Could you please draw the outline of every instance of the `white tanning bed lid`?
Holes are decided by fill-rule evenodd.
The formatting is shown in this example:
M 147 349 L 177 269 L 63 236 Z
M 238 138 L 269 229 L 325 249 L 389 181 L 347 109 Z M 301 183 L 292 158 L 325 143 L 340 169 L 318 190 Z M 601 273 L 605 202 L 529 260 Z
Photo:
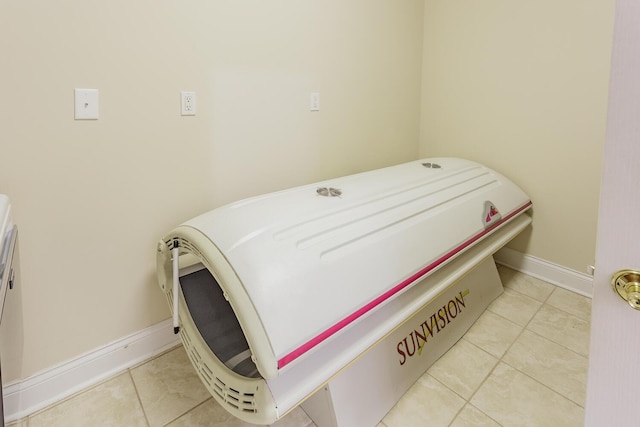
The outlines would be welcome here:
M 219 250 L 218 263 L 212 267 L 220 273 L 223 268 L 238 279 L 231 290 L 230 283 L 222 284 L 235 304 L 239 307 L 239 296 L 244 295 L 243 308 L 236 313 L 248 332 L 263 329 L 280 369 L 405 290 L 420 278 L 445 264 L 451 258 L 531 206 L 529 197 L 505 177 L 479 164 L 459 159 L 441 158 L 413 162 L 248 199 L 219 208 L 186 222 L 180 229 L 190 231 L 190 238 L 200 235 L 203 243 L 197 249 L 212 259 Z M 251 312 L 251 319 L 242 317 Z

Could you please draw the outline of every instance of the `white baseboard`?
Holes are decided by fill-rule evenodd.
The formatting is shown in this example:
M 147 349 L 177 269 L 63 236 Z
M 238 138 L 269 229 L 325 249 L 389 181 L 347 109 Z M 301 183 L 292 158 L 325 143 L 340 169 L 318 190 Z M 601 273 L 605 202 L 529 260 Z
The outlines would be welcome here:
M 494 255 L 495 262 L 557 286 L 585 296 L 591 298 L 593 293 L 593 277 L 559 265 L 507 248 L 503 248 Z
M 59 365 L 18 381 L 3 386 L 4 409 L 5 421 L 10 422 L 20 419 L 119 373 L 175 346 L 180 342 L 178 336 L 173 334 L 172 320 L 169 319 Z

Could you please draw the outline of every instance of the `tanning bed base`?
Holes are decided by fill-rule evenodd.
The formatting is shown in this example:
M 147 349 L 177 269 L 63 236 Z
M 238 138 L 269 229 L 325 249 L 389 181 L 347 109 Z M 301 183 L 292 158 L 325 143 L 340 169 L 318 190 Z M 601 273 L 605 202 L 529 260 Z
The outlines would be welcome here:
M 300 405 L 318 427 L 376 427 L 401 398 L 426 371 L 435 362 L 459 340 L 483 312 L 490 302 L 502 293 L 503 289 L 493 258 L 489 257 L 478 265 L 468 274 L 450 286 L 351 364 Z

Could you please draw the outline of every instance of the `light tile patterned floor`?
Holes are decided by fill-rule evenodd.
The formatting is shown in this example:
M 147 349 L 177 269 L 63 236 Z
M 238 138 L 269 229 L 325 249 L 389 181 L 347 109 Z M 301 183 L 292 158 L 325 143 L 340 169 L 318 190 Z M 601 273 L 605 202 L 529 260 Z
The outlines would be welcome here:
M 581 426 L 584 409 L 591 300 L 506 268 L 500 267 L 499 271 L 506 291 L 488 309 L 460 341 L 425 373 L 386 416 L 378 427 L 405 427 L 554 426 Z M 183 349 L 179 347 L 15 424 L 20 427 L 59 426 L 224 427 L 245 427 L 252 426 L 228 415 L 210 396 L 193 371 Z M 300 408 L 273 425 L 279 427 L 310 427 L 314 424 Z

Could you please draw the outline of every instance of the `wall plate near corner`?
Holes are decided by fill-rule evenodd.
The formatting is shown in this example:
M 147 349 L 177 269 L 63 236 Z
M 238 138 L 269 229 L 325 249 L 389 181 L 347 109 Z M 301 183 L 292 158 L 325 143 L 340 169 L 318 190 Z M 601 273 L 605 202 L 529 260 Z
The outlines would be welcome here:
M 320 94 L 317 92 L 312 92 L 310 95 L 310 111 L 315 112 L 320 111 Z
M 97 120 L 99 116 L 98 99 L 98 89 L 82 89 L 76 88 L 74 91 L 74 118 L 77 120 Z
M 181 115 L 185 116 L 192 115 L 196 115 L 196 93 L 193 91 L 181 91 Z

